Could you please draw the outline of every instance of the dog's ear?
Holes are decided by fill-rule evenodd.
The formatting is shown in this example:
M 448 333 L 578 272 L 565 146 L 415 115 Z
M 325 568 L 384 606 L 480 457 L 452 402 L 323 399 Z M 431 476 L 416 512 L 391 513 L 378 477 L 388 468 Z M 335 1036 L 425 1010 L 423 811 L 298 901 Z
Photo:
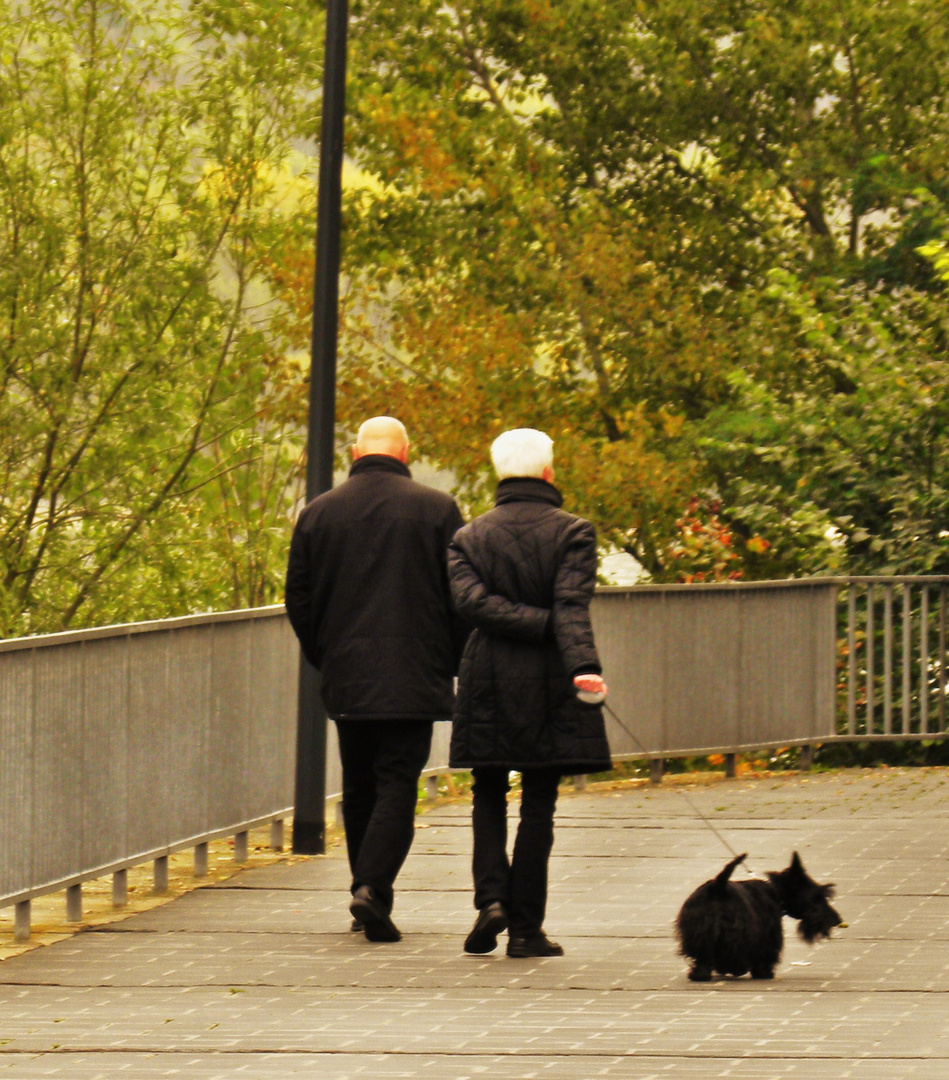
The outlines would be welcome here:
M 820 887 L 825 898 L 829 900 L 835 896 L 836 889 L 834 883 L 828 883 Z
M 794 851 L 792 855 L 792 859 L 788 869 L 800 874 L 804 874 L 806 873 L 804 869 L 803 864 L 797 851 Z

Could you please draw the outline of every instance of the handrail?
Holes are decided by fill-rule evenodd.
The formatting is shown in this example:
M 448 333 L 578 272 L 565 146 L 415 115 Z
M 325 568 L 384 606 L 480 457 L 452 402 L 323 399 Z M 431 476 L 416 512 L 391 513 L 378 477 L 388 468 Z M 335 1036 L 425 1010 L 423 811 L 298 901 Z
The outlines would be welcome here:
M 286 612 L 283 604 L 255 608 L 203 613 L 123 624 L 111 624 L 95 627 L 26 636 L 18 638 L 0 639 L 0 653 L 48 647 L 109 638 L 122 638 L 134 635 L 231 622 L 243 622 L 254 619 L 284 617 Z

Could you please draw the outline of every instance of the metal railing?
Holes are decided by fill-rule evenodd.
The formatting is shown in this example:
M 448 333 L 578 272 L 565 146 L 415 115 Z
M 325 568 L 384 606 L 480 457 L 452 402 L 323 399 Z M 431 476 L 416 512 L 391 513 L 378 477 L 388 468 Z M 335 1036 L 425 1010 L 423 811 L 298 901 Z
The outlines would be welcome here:
M 597 640 L 609 678 L 612 706 L 636 739 L 610 718 L 607 722 L 611 745 L 617 758 L 654 758 L 742 753 L 784 745 L 810 749 L 819 742 L 937 740 L 949 737 L 946 722 L 948 576 L 857 576 L 766 582 L 645 586 L 599 590 L 593 609 Z
M 16 905 L 16 935 L 28 937 L 31 898 L 66 889 L 68 919 L 81 919 L 83 881 L 112 874 L 114 902 L 124 903 L 127 868 L 153 860 L 157 892 L 166 884 L 169 854 L 194 847 L 196 875 L 207 873 L 207 843 L 222 836 L 235 836 L 235 859 L 245 859 L 249 829 L 271 823 L 271 843 L 279 848 L 293 796 L 298 650 L 282 606 L 0 641 L 0 906 Z M 836 740 L 945 738 L 946 734 L 946 577 L 925 578 L 816 578 L 796 581 L 605 588 L 594 599 L 593 620 L 614 709 L 623 725 L 608 717 L 608 734 L 616 759 L 742 753 L 767 747 L 802 746 Z M 449 725 L 439 723 L 425 774 L 431 783 L 448 768 Z M 337 800 L 341 781 L 334 725 L 329 725 L 326 791 Z
M 608 716 L 608 733 L 615 758 L 654 758 L 745 752 L 773 745 L 810 745 L 835 732 L 835 617 L 839 579 L 811 579 L 781 582 L 721 583 L 694 585 L 654 585 L 600 589 L 593 605 L 595 635 L 610 689 L 610 703 L 624 727 Z
M 114 902 L 124 903 L 127 868 L 153 860 L 156 892 L 166 888 L 168 856 L 194 846 L 196 874 L 207 871 L 207 843 L 225 835 L 235 836 L 235 858 L 245 859 L 248 830 L 272 822 L 272 844 L 282 844 L 282 823 L 292 803 L 294 732 L 288 721 L 294 711 L 296 649 L 281 609 L 275 608 L 104 628 L 0 642 L 0 905 L 16 904 L 16 937 L 29 937 L 30 899 L 65 888 L 69 921 L 81 919 L 82 881 L 112 873 Z
M 897 740 L 945 737 L 946 733 L 946 682 L 947 576 L 856 577 L 848 579 L 840 601 L 842 632 L 839 639 L 839 658 L 841 698 L 838 714 L 838 732 L 841 738 L 871 740 Z
M 292 814 L 296 728 L 298 648 L 282 606 L 270 607 L 0 641 L 0 906 L 16 905 L 15 937 L 29 938 L 32 899 L 65 889 L 68 922 L 82 920 L 82 882 L 112 874 L 114 904 L 126 903 L 128 868 L 153 861 L 155 892 L 167 889 L 169 855 L 193 847 L 196 877 L 208 873 L 208 843 L 233 835 L 235 861 L 246 861 L 249 830 L 271 824 L 271 846 L 283 847 L 284 820 Z M 330 803 L 340 797 L 341 775 L 334 725 L 329 725 L 326 788 Z M 448 759 L 448 725 L 438 725 L 426 776 L 445 772 Z

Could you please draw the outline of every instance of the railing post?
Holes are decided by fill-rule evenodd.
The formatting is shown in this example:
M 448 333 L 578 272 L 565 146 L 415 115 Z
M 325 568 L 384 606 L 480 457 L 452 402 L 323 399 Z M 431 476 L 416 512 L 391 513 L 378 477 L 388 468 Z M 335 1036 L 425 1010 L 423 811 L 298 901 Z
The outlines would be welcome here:
M 847 690 L 847 726 L 848 734 L 854 735 L 856 728 L 856 586 L 852 581 L 849 585 L 848 598 L 848 667 Z
M 30 940 L 31 934 L 31 901 L 28 899 L 18 902 L 15 906 L 14 929 L 14 940 L 18 942 L 22 942 Z
M 888 583 L 884 588 L 884 698 L 883 702 L 884 714 L 884 734 L 892 734 L 893 674 L 893 585 Z
M 662 758 L 657 757 L 650 759 L 650 783 L 655 785 L 662 784 L 664 768 L 664 762 Z
M 207 842 L 202 842 L 195 845 L 194 852 L 194 868 L 193 872 L 195 878 L 201 878 L 207 876 L 209 869 L 209 848 Z
M 153 870 L 153 895 L 163 895 L 167 893 L 169 882 L 169 869 L 168 856 L 160 856 L 154 859 Z
M 284 823 L 283 819 L 278 819 L 271 822 L 270 839 L 270 848 L 275 851 L 282 852 L 284 847 Z
M 127 886 L 128 874 L 127 869 L 123 868 L 118 870 L 113 873 L 112 886 L 112 902 L 114 907 L 119 908 L 126 906 L 128 901 L 128 884 Z
M 902 734 L 909 734 L 911 726 L 912 663 L 912 626 L 911 603 L 911 584 L 903 584 L 903 603 L 902 607 L 903 625 L 902 690 Z
M 248 831 L 242 831 L 235 834 L 234 841 L 234 861 L 237 863 L 243 863 L 248 861 Z
M 946 585 L 942 584 L 939 590 L 939 657 L 938 708 L 939 730 L 944 732 L 946 724 L 946 627 L 947 592 Z
M 920 633 L 919 718 L 920 732 L 924 734 L 928 732 L 929 695 L 929 593 L 928 586 L 924 584 L 920 589 Z
M 874 608 L 875 591 L 873 584 L 868 584 L 866 592 L 866 734 L 874 734 L 875 676 L 874 666 L 875 654 L 875 641 Z
M 82 885 L 79 883 L 67 887 L 66 892 L 66 921 L 70 923 L 77 923 L 82 921 Z

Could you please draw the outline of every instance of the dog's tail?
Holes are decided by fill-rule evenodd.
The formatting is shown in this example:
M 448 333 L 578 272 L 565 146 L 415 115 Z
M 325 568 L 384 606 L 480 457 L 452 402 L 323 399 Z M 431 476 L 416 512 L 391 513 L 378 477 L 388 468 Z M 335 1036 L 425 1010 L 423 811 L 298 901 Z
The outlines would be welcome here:
M 719 890 L 724 890 L 728 883 L 734 869 L 746 859 L 747 852 L 738 856 L 726 865 L 714 880 L 713 887 Z

